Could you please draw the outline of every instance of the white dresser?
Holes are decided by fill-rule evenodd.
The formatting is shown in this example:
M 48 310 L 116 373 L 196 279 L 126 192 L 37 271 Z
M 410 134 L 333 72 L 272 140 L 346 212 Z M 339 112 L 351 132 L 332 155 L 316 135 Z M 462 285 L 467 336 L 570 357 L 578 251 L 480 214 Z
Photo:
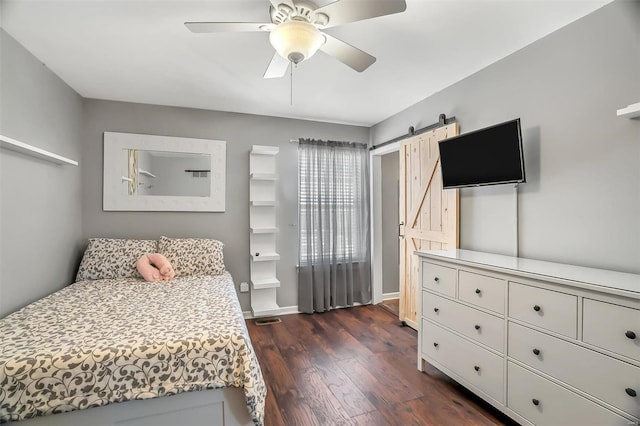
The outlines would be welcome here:
M 433 365 L 520 423 L 540 425 L 640 425 L 640 275 L 623 273 L 464 250 L 415 252 L 421 259 L 421 293 L 419 309 L 418 369 L 422 371 L 424 361 Z

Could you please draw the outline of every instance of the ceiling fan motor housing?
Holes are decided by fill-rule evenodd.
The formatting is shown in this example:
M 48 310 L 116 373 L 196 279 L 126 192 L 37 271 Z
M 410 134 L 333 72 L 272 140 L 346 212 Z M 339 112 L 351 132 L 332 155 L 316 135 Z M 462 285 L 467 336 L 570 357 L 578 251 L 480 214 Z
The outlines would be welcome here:
M 293 3 L 293 9 L 290 5 L 282 3 L 275 7 L 270 7 L 271 22 L 277 25 L 292 20 L 309 22 L 320 28 L 324 28 L 329 22 L 329 17 L 327 14 L 320 12 L 316 12 L 317 6 L 310 2 L 299 2 L 301 1 Z

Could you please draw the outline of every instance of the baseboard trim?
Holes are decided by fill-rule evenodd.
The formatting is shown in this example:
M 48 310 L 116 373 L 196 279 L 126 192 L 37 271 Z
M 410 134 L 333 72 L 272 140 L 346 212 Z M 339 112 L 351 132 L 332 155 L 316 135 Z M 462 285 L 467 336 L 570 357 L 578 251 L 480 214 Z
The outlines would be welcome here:
M 282 307 L 281 306 L 279 315 L 284 315 L 295 314 L 302 313 L 298 310 L 298 306 L 297 305 L 293 305 L 291 306 L 286 307 Z
M 297 305 L 291 305 L 293 306 L 282 307 L 277 310 L 274 310 L 272 314 L 269 316 L 287 315 L 292 314 L 296 314 L 300 313 L 300 312 Z M 243 315 L 245 319 L 251 319 L 255 318 L 253 315 L 253 311 L 243 311 Z
M 395 299 L 399 298 L 399 292 L 392 292 L 390 293 L 384 293 L 382 294 L 382 298 L 383 302 L 385 300 Z
M 288 315 L 293 314 L 298 314 L 303 313 L 298 310 L 298 305 L 291 305 L 293 306 L 282 307 L 278 310 L 274 310 L 273 314 L 268 316 Z M 372 303 L 371 301 L 366 303 L 362 303 L 354 302 L 353 306 L 339 306 L 331 309 L 341 309 L 358 306 L 368 305 Z M 258 318 L 253 316 L 253 311 L 243 311 L 243 315 L 245 319 L 251 319 Z M 388 294 L 394 294 L 393 292 Z

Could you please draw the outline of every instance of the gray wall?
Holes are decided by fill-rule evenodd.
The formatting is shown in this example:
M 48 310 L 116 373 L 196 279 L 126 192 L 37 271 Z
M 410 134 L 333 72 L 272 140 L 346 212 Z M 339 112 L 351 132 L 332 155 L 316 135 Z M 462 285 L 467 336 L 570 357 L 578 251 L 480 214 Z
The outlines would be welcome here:
M 83 237 L 156 238 L 160 236 L 216 238 L 225 243 L 225 264 L 234 277 L 236 285 L 249 279 L 249 210 L 248 206 L 249 172 L 249 149 L 254 144 L 280 146 L 280 152 L 277 158 L 277 170 L 281 178 L 278 182 L 277 197 L 277 225 L 280 231 L 276 239 L 281 259 L 278 265 L 278 274 L 281 284 L 278 294 L 278 304 L 283 307 L 297 305 L 297 277 L 295 267 L 297 259 L 297 146 L 288 141 L 301 137 L 366 142 L 369 134 L 367 128 L 251 115 L 181 108 L 85 99 L 84 104 L 83 190 L 82 200 L 83 212 Z M 109 131 L 223 140 L 227 142 L 226 213 L 143 212 L 102 212 L 103 131 Z M 238 295 L 244 310 L 250 310 L 249 295 L 244 293 Z
M 383 293 L 391 293 L 399 291 L 399 245 L 398 234 L 399 212 L 398 187 L 399 173 L 399 152 L 394 152 L 381 156 L 381 186 L 382 196 L 381 201 L 382 207 L 382 253 L 383 275 Z
M 72 282 L 80 253 L 81 239 L 81 194 L 80 167 L 62 166 L 3 149 L 0 152 L 0 317 L 5 315 Z M 0 30 L 1 71 L 0 134 L 76 160 L 80 160 L 80 134 L 82 118 L 82 100 L 77 94 L 4 31 Z
M 616 1 L 528 46 L 523 49 L 374 126 L 371 130 L 371 143 L 377 143 L 403 134 L 411 124 L 419 128 L 435 122 L 440 112 L 459 119 L 462 133 L 517 117 L 522 120 L 527 180 L 519 189 L 519 254 L 524 257 L 640 273 L 640 119 L 616 118 L 616 110 L 640 101 L 640 1 Z M 513 187 L 505 186 L 461 190 L 461 247 L 509 254 L 513 253 L 516 236 L 514 222 L 516 212 Z

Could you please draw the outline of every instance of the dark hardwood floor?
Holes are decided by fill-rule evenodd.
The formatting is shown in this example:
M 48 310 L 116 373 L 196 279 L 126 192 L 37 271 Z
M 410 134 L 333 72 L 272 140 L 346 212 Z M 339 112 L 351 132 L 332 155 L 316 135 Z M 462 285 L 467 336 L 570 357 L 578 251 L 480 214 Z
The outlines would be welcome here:
M 390 299 L 382 301 L 379 305 L 392 313 L 397 317 L 399 316 L 399 300 L 400 299 L 396 298 L 394 299 Z
M 280 323 L 257 326 L 253 320 L 247 321 L 249 332 L 261 366 L 268 390 L 266 405 L 265 425 L 497 425 L 515 423 L 428 364 L 425 374 L 416 370 L 417 332 L 407 327 L 400 327 L 397 317 L 380 306 L 369 305 L 311 315 L 283 315 Z

